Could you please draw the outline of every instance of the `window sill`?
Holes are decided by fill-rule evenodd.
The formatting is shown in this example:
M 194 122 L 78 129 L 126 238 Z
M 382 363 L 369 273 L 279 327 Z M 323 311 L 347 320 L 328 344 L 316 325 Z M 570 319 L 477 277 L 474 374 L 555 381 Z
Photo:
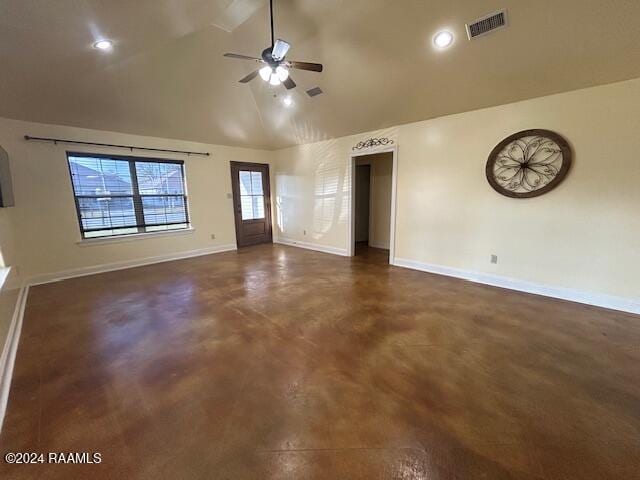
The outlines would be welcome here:
M 195 232 L 195 228 L 187 228 L 178 230 L 143 233 L 125 235 L 118 237 L 111 237 L 87 239 L 83 239 L 77 242 L 78 245 L 83 247 L 107 244 L 122 243 L 147 239 L 162 237 L 166 237 L 191 234 Z

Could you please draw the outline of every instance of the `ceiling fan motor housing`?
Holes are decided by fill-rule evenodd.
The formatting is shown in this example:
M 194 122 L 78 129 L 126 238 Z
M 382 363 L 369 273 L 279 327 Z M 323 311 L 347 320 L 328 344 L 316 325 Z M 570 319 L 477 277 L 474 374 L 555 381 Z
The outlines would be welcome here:
M 273 67 L 277 67 L 280 63 L 279 61 L 274 60 L 274 59 L 272 55 L 272 47 L 268 47 L 262 51 L 261 56 L 261 57 L 265 62 Z

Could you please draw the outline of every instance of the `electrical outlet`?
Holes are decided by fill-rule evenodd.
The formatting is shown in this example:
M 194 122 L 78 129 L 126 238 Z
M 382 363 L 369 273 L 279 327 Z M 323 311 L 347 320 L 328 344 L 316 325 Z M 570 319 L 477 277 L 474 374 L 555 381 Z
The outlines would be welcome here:
M 215 234 L 211 234 L 211 239 L 214 240 L 216 239 L 216 235 Z
M 303 235 L 307 236 L 306 235 L 306 230 L 303 230 Z
M 493 254 L 491 256 L 491 262 L 492 264 L 496 264 L 498 263 L 498 259 L 497 255 Z
M 227 199 L 231 199 L 233 198 L 231 193 L 227 193 L 226 195 Z

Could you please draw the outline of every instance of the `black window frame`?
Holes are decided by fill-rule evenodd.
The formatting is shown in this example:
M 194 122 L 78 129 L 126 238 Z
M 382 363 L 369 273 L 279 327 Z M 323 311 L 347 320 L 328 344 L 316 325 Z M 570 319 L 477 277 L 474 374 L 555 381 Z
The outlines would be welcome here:
M 132 235 L 151 235 L 169 232 L 178 232 L 190 229 L 191 225 L 189 210 L 187 185 L 185 172 L 184 161 L 151 157 L 142 157 L 122 155 L 99 154 L 84 152 L 66 151 L 69 174 L 80 232 L 83 240 L 95 240 L 126 237 Z M 104 195 L 80 195 L 76 193 L 71 166 L 70 157 L 91 158 L 109 159 L 128 162 L 132 185 L 131 184 L 132 194 Z M 119 227 L 85 229 L 83 225 L 79 199 L 84 198 L 106 198 L 132 198 L 136 220 L 136 225 L 130 225 Z M 136 163 L 165 163 L 179 165 L 181 170 L 183 189 L 183 194 L 141 194 L 137 176 Z M 175 222 L 147 224 L 144 219 L 142 198 L 146 197 L 183 197 L 185 209 L 185 222 Z M 86 237 L 86 233 L 108 230 L 113 232 L 135 228 L 137 232 L 121 233 L 112 233 L 108 235 Z M 146 231 L 147 228 L 173 225 L 186 225 L 182 228 Z

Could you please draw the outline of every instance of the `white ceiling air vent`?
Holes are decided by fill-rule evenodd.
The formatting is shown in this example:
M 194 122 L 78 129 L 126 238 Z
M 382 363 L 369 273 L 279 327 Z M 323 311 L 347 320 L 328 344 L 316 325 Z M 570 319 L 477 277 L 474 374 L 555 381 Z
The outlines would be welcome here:
M 496 30 L 507 26 L 507 13 L 505 9 L 484 16 L 472 22 L 465 25 L 469 41 L 477 37 L 487 34 Z

